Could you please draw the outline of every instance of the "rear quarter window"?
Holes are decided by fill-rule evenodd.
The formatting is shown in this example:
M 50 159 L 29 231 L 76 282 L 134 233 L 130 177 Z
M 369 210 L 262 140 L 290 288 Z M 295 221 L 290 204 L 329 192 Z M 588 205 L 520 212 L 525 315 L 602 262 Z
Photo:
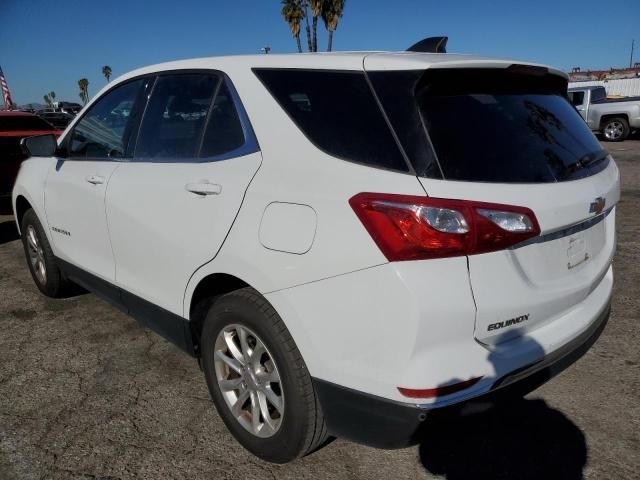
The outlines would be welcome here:
M 404 172 L 408 172 L 409 168 L 376 101 L 363 72 L 308 70 L 255 69 L 255 73 L 268 90 L 297 126 L 316 147 L 334 157 L 371 166 Z

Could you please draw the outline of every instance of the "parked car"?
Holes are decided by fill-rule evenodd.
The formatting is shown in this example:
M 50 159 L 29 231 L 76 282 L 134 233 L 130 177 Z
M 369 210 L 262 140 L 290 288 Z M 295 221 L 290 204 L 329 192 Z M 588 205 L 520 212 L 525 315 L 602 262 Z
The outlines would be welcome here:
M 600 336 L 608 318 L 612 288 L 616 206 L 620 193 L 618 168 L 566 98 L 567 75 L 553 68 L 475 56 L 405 52 L 272 55 L 210 58 L 179 61 L 139 69 L 110 82 L 77 117 L 56 144 L 50 136 L 25 141 L 33 157 L 24 163 L 13 192 L 13 205 L 33 280 L 45 296 L 59 297 L 70 280 L 95 292 L 199 360 L 215 406 L 230 431 L 244 447 L 268 462 L 286 462 L 318 449 L 334 435 L 386 449 L 415 443 L 430 412 L 508 393 L 521 395 L 576 360 Z M 460 117 L 473 128 L 459 131 Z
M 20 147 L 20 142 L 24 137 L 47 134 L 52 134 L 57 137 L 61 132 L 49 123 L 35 115 L 26 112 L 10 111 L 2 111 L 0 114 L 0 197 L 6 197 L 11 194 L 12 188 L 21 163 L 27 157 Z
M 62 112 L 67 113 L 72 115 L 76 115 L 82 108 L 82 107 L 79 103 L 60 101 L 62 102 L 58 102 L 58 107 Z
M 60 111 L 43 111 L 36 114 L 45 120 L 56 128 L 60 130 L 64 130 L 74 117 L 74 115 Z
M 606 140 L 615 142 L 625 140 L 633 130 L 640 128 L 640 97 L 631 97 L 611 99 L 607 97 L 606 89 L 601 86 L 593 86 L 589 87 L 573 88 L 568 89 L 568 95 L 570 100 L 593 131 L 602 134 Z

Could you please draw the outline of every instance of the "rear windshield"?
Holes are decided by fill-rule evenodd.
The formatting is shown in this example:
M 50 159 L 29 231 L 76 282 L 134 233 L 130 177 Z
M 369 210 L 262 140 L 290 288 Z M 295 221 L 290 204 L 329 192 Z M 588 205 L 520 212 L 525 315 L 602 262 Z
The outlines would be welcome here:
M 12 116 L 11 114 L 6 116 L 0 116 L 0 131 L 30 131 L 53 130 L 54 128 L 50 123 L 36 116 L 18 115 Z
M 445 69 L 422 72 L 395 74 L 396 82 L 388 79 L 386 72 L 371 72 L 372 82 L 386 110 L 397 109 L 399 93 L 413 95 L 411 105 L 406 105 L 404 113 L 389 116 L 407 152 L 420 152 L 421 157 L 411 156 L 416 170 L 422 176 L 464 181 L 512 183 L 540 183 L 564 181 L 589 176 L 605 168 L 608 156 L 566 97 L 566 82 L 561 78 L 547 73 L 545 69 L 525 69 L 475 69 L 471 70 Z M 422 123 L 422 135 L 413 134 L 411 138 L 403 138 L 402 132 L 415 129 L 416 120 L 408 122 L 412 115 Z M 415 146 L 413 142 L 423 142 L 432 148 L 433 160 L 421 149 Z M 435 160 L 439 172 L 432 167 Z

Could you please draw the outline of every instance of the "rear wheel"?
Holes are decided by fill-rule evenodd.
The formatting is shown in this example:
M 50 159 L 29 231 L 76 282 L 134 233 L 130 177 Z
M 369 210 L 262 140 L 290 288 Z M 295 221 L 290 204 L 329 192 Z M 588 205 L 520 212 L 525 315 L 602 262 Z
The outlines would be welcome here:
M 630 133 L 630 129 L 627 120 L 623 118 L 618 117 L 608 119 L 603 122 L 602 132 L 606 140 L 614 142 L 623 141 L 628 137 Z
M 205 320 L 201 339 L 202 365 L 212 398 L 221 417 L 230 431 L 245 448 L 263 460 L 276 463 L 285 463 L 312 452 L 324 444 L 328 437 L 321 409 L 308 371 L 300 353 L 286 327 L 271 305 L 257 292 L 251 288 L 244 288 L 219 297 L 211 307 Z
M 21 225 L 22 242 L 30 271 L 35 284 L 42 293 L 53 298 L 57 298 L 62 296 L 69 283 L 64 277 L 58 266 L 43 228 L 34 210 L 29 208 L 24 214 Z

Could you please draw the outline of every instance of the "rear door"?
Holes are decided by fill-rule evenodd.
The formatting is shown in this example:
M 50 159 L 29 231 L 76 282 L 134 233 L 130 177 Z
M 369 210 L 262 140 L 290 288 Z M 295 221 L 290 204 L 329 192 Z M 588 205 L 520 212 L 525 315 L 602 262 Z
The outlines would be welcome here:
M 248 185 L 261 163 L 261 155 L 244 111 L 229 79 L 221 73 L 205 72 L 159 74 L 151 92 L 138 134 L 133 161 L 122 165 L 111 178 L 107 194 L 107 215 L 116 265 L 116 282 L 123 290 L 178 315 L 182 315 L 184 291 L 192 273 L 217 254 L 238 212 Z
M 531 69 L 519 68 L 487 69 L 440 69 L 416 75 L 409 91 L 414 98 L 427 140 L 433 147 L 420 159 L 413 144 L 417 134 L 410 138 L 403 131 L 398 134 L 412 158 L 421 183 L 430 197 L 469 200 L 526 207 L 532 210 L 540 226 L 541 235 L 509 249 L 468 256 L 470 278 L 477 309 L 475 336 L 481 342 L 491 344 L 534 330 L 571 312 L 595 290 L 609 269 L 614 251 L 615 235 L 615 205 L 619 199 L 619 174 L 616 166 L 565 97 L 566 85 L 563 79 L 535 68 Z M 384 92 L 383 84 L 374 76 L 374 83 Z

